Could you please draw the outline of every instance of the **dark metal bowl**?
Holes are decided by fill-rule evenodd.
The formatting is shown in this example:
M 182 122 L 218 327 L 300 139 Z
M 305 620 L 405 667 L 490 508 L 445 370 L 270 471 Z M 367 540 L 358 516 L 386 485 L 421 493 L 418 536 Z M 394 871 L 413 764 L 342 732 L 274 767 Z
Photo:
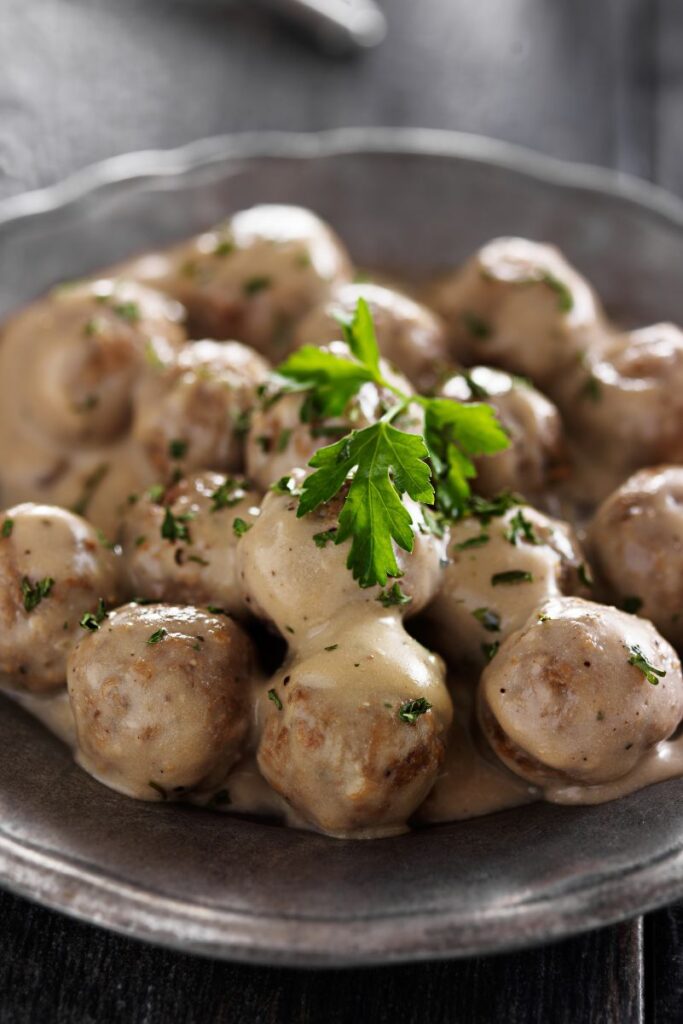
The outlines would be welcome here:
M 539 805 L 372 842 L 347 842 L 193 809 L 136 803 L 103 788 L 74 766 L 67 751 L 16 707 L 2 700 L 0 719 L 0 881 L 9 888 L 70 914 L 136 937 L 206 954 L 257 962 L 303 965 L 355 964 L 483 953 L 540 942 L 627 917 L 683 895 L 683 782 L 667 782 L 603 806 L 573 808 Z M 683 204 L 644 184 L 598 170 L 572 167 L 495 142 L 441 132 L 373 129 L 311 136 L 263 135 L 210 140 L 177 152 L 140 154 L 119 158 L 83 172 L 56 187 L 0 203 L 0 313 L 5 313 L 53 284 L 198 230 L 241 206 L 273 200 L 307 204 L 334 223 L 358 262 L 422 276 L 460 260 L 490 236 L 513 233 L 556 242 L 595 284 L 612 312 L 626 322 L 683 321 Z

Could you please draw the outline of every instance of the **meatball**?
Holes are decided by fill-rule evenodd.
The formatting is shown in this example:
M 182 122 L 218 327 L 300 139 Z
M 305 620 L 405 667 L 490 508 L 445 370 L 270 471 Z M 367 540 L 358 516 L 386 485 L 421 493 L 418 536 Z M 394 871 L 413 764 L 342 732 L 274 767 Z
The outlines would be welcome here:
M 612 337 L 601 353 L 587 353 L 566 376 L 557 392 L 557 401 L 577 440 L 595 457 L 625 473 L 659 462 L 683 462 L 683 332 L 676 326 L 664 323 Z
M 386 411 L 388 402 L 396 401 L 391 391 L 366 381 L 349 402 L 342 416 L 331 419 L 321 419 L 307 409 L 304 397 L 299 393 L 279 393 L 266 390 L 259 405 L 253 410 L 246 446 L 246 468 L 249 479 L 263 490 L 296 467 L 306 465 L 319 447 L 331 444 L 352 429 L 361 429 L 377 421 Z M 395 423 L 400 429 L 418 433 L 422 433 L 423 419 L 420 409 L 411 406 L 404 414 L 396 418 Z M 381 367 L 384 378 L 407 394 L 412 394 L 412 388 L 407 380 L 382 361 Z M 340 358 L 350 358 L 348 346 L 342 342 L 333 342 L 323 348 Z
M 158 488 L 139 496 L 128 504 L 122 522 L 119 536 L 123 550 L 123 563 L 130 594 L 161 601 L 217 606 L 236 615 L 245 610 L 237 577 L 236 549 L 241 529 L 248 529 L 256 517 L 260 498 L 242 482 L 210 471 L 181 479 L 162 494 Z
M 406 822 L 430 791 L 442 763 L 452 710 L 439 661 L 404 632 L 398 620 L 385 619 L 358 609 L 351 629 L 326 631 L 321 649 L 285 666 L 265 687 L 258 706 L 263 723 L 257 763 L 268 782 L 305 818 L 321 830 L 334 835 L 367 838 L 404 831 Z
M 330 300 L 314 310 L 300 323 L 295 336 L 295 346 L 320 345 L 339 339 L 341 335 L 339 320 L 352 318 L 359 300 L 365 298 L 372 314 L 379 349 L 383 357 L 390 361 L 421 391 L 429 390 L 437 381 L 440 371 L 449 358 L 445 326 L 433 312 L 409 297 L 391 289 L 374 284 L 343 284 Z
M 253 653 L 250 639 L 234 621 L 190 607 L 128 605 L 114 611 L 73 649 L 68 664 L 68 688 L 76 725 L 79 763 L 91 774 L 110 787 L 136 798 L 151 801 L 178 797 L 189 791 L 210 790 L 222 783 L 243 751 L 249 723 L 249 692 Z
M 600 344 L 606 330 L 603 314 L 591 288 L 554 247 L 520 238 L 498 238 L 488 243 L 462 268 L 443 279 L 434 291 L 432 304 L 448 323 L 455 357 L 467 364 L 482 361 L 522 374 L 544 388 L 558 379 L 580 350 Z
M 683 646 L 683 466 L 664 466 L 642 470 L 634 475 L 613 493 L 599 508 L 589 530 L 589 540 L 592 559 L 609 597 L 622 607 L 652 621 L 663 636 L 678 647 Z
M 16 687 L 38 693 L 53 691 L 66 683 L 66 657 L 83 632 L 79 624 L 84 616 L 101 614 L 102 608 L 116 603 L 118 595 L 118 560 L 113 552 L 103 544 L 94 528 L 78 516 L 60 508 L 26 503 L 0 513 L 0 670 Z
M 144 258 L 131 268 L 131 272 L 167 291 L 186 305 L 194 332 L 221 339 L 235 338 L 277 360 L 290 346 L 292 332 L 298 320 L 312 308 L 325 300 L 337 284 L 349 280 L 351 272 L 349 257 L 340 241 L 328 226 L 309 210 L 287 205 L 261 205 L 237 213 L 225 223 L 175 248 L 164 258 Z
M 659 636 L 652 624 L 621 611 L 576 598 L 559 597 L 546 601 L 504 645 L 481 677 L 479 691 L 479 723 L 492 749 L 507 766 L 524 778 L 541 785 L 568 781 L 586 786 L 614 781 L 631 772 L 651 749 L 674 732 L 683 714 L 683 680 L 680 663 L 673 649 Z
M 516 506 L 503 498 L 476 504 L 477 513 L 452 525 L 448 550 L 449 562 L 443 571 L 441 588 L 427 611 L 432 644 L 451 662 L 481 665 L 494 656 L 504 639 L 523 624 L 532 610 L 546 598 L 561 594 L 587 593 L 590 577 L 582 552 L 570 526 L 527 506 Z
M 435 593 L 439 583 L 443 541 L 426 530 L 420 507 L 409 499 L 403 498 L 413 520 L 414 544 L 412 554 L 395 548 L 398 566 L 403 573 L 400 582 L 389 579 L 386 587 L 361 588 L 346 565 L 351 541 L 334 544 L 342 498 L 335 499 L 302 518 L 297 517 L 298 498 L 285 489 L 268 493 L 262 503 L 260 515 L 250 530 L 244 534 L 237 548 L 237 563 L 246 602 L 253 613 L 272 621 L 289 642 L 298 643 L 302 634 L 318 629 L 332 619 L 346 613 L 357 615 L 359 609 L 371 610 L 382 606 L 410 616 L 422 609 Z M 294 491 L 306 474 L 296 470 L 288 480 Z
M 551 485 L 565 474 L 568 468 L 562 424 L 558 410 L 551 401 L 522 379 L 485 367 L 476 367 L 469 371 L 456 374 L 445 381 L 440 390 L 440 395 L 462 402 L 485 402 L 493 407 L 509 438 L 509 447 L 503 451 L 476 460 L 477 477 L 475 485 L 477 492 L 491 498 L 502 491 L 513 490 L 529 498 L 541 496 Z
M 268 366 L 262 358 L 238 342 L 221 343 L 205 340 L 187 344 L 171 365 L 154 375 L 149 375 L 138 391 L 133 436 L 144 448 L 150 461 L 160 475 L 167 477 L 174 466 L 181 465 L 185 471 L 194 469 L 239 470 L 242 465 L 242 445 L 249 412 L 255 400 L 256 388 L 268 375 Z
M 5 327 L 0 355 L 0 378 L 4 381 L 10 416 L 31 431 L 37 431 L 62 444 L 98 444 L 111 442 L 128 429 L 132 412 L 132 388 L 142 369 L 149 363 L 155 365 L 169 361 L 184 339 L 182 307 L 165 296 L 133 282 L 107 279 L 62 287 L 26 309 Z

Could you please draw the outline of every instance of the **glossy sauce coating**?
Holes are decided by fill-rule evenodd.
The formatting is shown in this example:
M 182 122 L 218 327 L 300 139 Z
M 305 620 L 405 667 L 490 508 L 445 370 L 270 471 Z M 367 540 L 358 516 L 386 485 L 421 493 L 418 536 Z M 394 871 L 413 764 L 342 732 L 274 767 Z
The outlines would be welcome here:
M 107 785 L 143 800 L 188 800 L 214 809 L 263 814 L 341 837 L 370 838 L 402 832 L 409 824 L 465 818 L 536 800 L 594 804 L 683 772 L 683 740 L 674 737 L 683 713 L 683 681 L 677 653 L 656 629 L 679 646 L 677 556 L 680 539 L 680 330 L 667 324 L 623 334 L 610 324 L 590 286 L 554 247 L 524 239 L 497 238 L 428 290 L 427 306 L 375 283 L 353 284 L 350 260 L 334 232 L 309 210 L 264 205 L 243 212 L 188 242 L 42 299 L 6 325 L 0 347 L 0 551 L 0 680 L 9 694 L 73 746 L 80 765 Z M 492 501 L 452 524 L 440 523 L 405 497 L 413 532 L 413 552 L 395 550 L 401 578 L 362 590 L 347 569 L 349 542 L 335 543 L 341 497 L 298 518 L 298 493 L 314 450 L 382 417 L 392 396 L 366 383 L 341 416 L 332 421 L 302 420 L 303 397 L 262 388 L 269 366 L 298 344 L 315 344 L 349 358 L 335 317 L 351 315 L 360 296 L 374 312 L 385 377 L 406 393 L 432 386 L 446 399 L 491 403 L 511 441 L 506 451 L 477 459 L 476 493 Z M 395 423 L 406 431 L 422 433 L 422 414 L 414 406 Z M 595 600 L 619 603 L 637 616 Z

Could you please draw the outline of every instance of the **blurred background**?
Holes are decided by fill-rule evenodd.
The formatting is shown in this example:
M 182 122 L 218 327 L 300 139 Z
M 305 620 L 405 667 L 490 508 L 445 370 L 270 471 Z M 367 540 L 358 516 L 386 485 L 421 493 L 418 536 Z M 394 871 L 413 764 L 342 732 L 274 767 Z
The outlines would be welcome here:
M 674 0 L 379 0 L 389 27 L 384 43 L 361 53 L 332 56 L 276 11 L 298 7 L 294 0 L 0 0 L 0 198 L 59 179 L 79 167 L 108 156 L 136 149 L 176 146 L 202 136 L 255 129 L 311 130 L 351 125 L 416 125 L 476 132 L 520 143 L 559 157 L 602 164 L 647 177 L 683 195 L 683 120 L 679 113 L 683 97 L 683 6 Z M 330 0 L 340 9 L 352 7 L 352 0 Z

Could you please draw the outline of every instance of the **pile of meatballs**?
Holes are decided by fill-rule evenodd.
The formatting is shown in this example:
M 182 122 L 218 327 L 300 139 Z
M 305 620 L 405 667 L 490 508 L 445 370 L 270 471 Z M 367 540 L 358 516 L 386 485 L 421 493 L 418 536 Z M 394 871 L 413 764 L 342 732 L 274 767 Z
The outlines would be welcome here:
M 683 642 L 683 332 L 669 323 L 625 333 L 609 322 L 591 287 L 554 247 L 518 238 L 497 238 L 461 266 L 412 294 L 358 276 L 340 239 L 314 214 L 301 208 L 264 205 L 240 212 L 216 228 L 166 251 L 139 257 L 100 276 L 60 286 L 6 322 L 0 341 L 0 675 L 4 690 L 35 709 L 66 701 L 76 761 L 93 777 L 130 797 L 151 801 L 189 800 L 222 810 L 268 811 L 296 825 L 356 838 L 396 834 L 418 819 L 433 791 L 466 784 L 443 768 L 450 741 L 467 729 L 475 756 L 540 800 L 570 788 L 591 803 L 653 780 L 648 770 L 677 731 L 683 712 L 683 679 L 677 652 Z M 335 420 L 302 419 L 305 395 L 273 389 L 272 368 L 301 345 L 317 345 L 351 360 L 338 319 L 351 316 L 362 297 L 370 306 L 387 379 L 403 390 L 492 405 L 510 440 L 506 451 L 478 459 L 473 501 L 457 522 L 436 524 L 430 511 L 405 498 L 415 534 L 412 553 L 396 549 L 401 587 L 359 588 L 346 566 L 349 542 L 334 543 L 341 498 L 299 519 L 297 494 L 315 450 L 384 415 L 386 394 L 366 382 Z M 421 431 L 420 417 L 402 429 Z

